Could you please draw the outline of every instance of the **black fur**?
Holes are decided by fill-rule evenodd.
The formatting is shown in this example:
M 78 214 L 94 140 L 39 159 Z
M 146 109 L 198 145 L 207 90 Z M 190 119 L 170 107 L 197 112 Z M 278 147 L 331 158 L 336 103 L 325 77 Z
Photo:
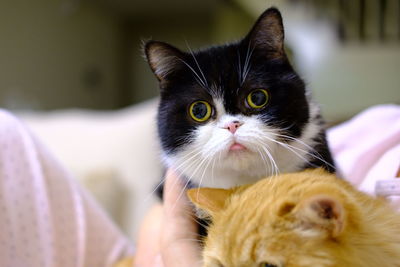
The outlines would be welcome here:
M 304 165 L 304 169 L 311 168 L 322 167 L 328 171 L 332 173 L 335 173 L 336 169 L 335 168 L 334 161 L 332 157 L 326 140 L 326 136 L 325 132 L 321 132 L 317 137 L 315 141 L 316 141 L 316 144 L 314 148 L 316 152 L 314 152 L 315 157 L 309 162 Z
M 213 104 L 213 98 L 215 94 L 223 96 L 224 107 L 227 113 L 251 115 L 255 113 L 262 114 L 265 123 L 281 129 L 287 135 L 293 138 L 301 136 L 304 126 L 311 120 L 321 122 L 321 118 L 311 118 L 308 101 L 304 82 L 294 70 L 285 54 L 283 45 L 284 33 L 281 15 L 277 9 L 271 7 L 262 14 L 246 37 L 240 41 L 224 45 L 212 47 L 194 52 L 184 52 L 166 43 L 155 41 L 149 41 L 145 46 L 145 52 L 150 65 L 160 82 L 160 89 L 161 95 L 157 118 L 158 126 L 158 132 L 161 142 L 162 148 L 167 155 L 173 154 L 192 141 L 191 135 L 199 123 L 190 118 L 188 111 L 190 104 L 201 99 Z M 315 159 L 305 165 L 304 168 L 321 166 L 334 173 L 333 161 L 328 148 L 324 131 L 317 136 L 316 155 L 322 159 Z M 269 103 L 262 109 L 256 111 L 246 106 L 246 96 L 253 90 L 259 88 L 266 89 L 270 95 Z M 244 80 L 242 73 L 245 71 L 245 62 L 248 61 L 248 73 Z M 215 111 L 211 119 L 216 117 Z
M 145 51 L 149 64 L 159 81 L 161 94 L 157 117 L 158 131 L 163 151 L 167 155 L 172 155 L 193 141 L 192 133 L 200 124 L 189 117 L 188 110 L 190 105 L 196 100 L 204 100 L 213 105 L 213 97 L 222 95 L 225 111 L 231 115 L 242 114 L 246 115 L 261 114 L 265 123 L 282 130 L 289 138 L 280 141 L 290 141 L 294 138 L 300 137 L 305 126 L 311 121 L 315 123 L 323 123 L 318 113 L 315 118 L 311 118 L 305 84 L 292 67 L 284 51 L 284 33 L 281 15 L 277 9 L 272 8 L 265 11 L 257 21 L 246 37 L 237 42 L 209 48 L 194 52 L 184 52 L 166 43 L 155 41 L 148 41 L 145 46 Z M 335 172 L 333 160 L 326 142 L 325 132 L 321 131 L 315 139 L 317 144 L 313 153 L 316 157 L 309 162 L 305 163 L 304 168 L 322 167 L 331 172 Z M 251 109 L 246 103 L 246 97 L 254 89 L 266 89 L 270 96 L 268 104 L 260 110 Z M 162 187 L 156 192 L 162 197 Z M 217 115 L 214 110 L 211 119 L 215 119 Z M 205 230 L 203 226 L 201 232 L 205 234 Z M 248 75 L 243 77 L 246 70 Z
M 164 77 L 160 78 L 161 99 L 158 114 L 158 131 L 163 149 L 168 153 L 173 153 L 181 147 L 191 141 L 190 135 L 198 124 L 187 115 L 188 106 L 195 100 L 204 99 L 212 103 L 212 97 L 209 93 L 211 85 L 215 85 L 218 89 L 224 91 L 217 93 L 223 94 L 225 108 L 228 113 L 235 114 L 240 113 L 248 115 L 256 112 L 245 106 L 245 98 L 253 88 L 267 88 L 271 96 L 269 103 L 265 108 L 257 112 L 265 115 L 265 121 L 274 125 L 278 125 L 283 128 L 288 128 L 286 134 L 298 138 L 309 118 L 308 102 L 305 95 L 305 84 L 293 69 L 284 53 L 273 53 L 264 46 L 256 44 L 264 33 L 254 32 L 257 28 L 257 23 L 248 35 L 242 41 L 221 46 L 216 46 L 196 52 L 192 54 L 181 52 L 175 48 L 161 42 L 151 41 L 145 47 L 146 54 L 150 57 L 150 50 L 155 46 L 162 46 L 166 52 L 182 61 L 173 61 L 173 70 Z M 199 65 L 207 81 L 208 87 L 201 86 L 196 80 L 197 78 L 185 63 L 193 67 L 200 74 Z M 246 57 L 251 52 L 249 72 L 242 85 L 240 79 L 239 70 L 243 69 Z M 269 9 L 260 17 L 259 21 L 272 13 L 276 15 L 277 10 Z M 268 38 L 274 39 L 273 35 Z

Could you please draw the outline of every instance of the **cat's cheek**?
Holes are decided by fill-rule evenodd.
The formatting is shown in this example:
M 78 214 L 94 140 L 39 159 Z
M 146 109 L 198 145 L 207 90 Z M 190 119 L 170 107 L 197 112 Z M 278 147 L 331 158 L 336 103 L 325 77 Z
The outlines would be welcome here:
M 226 152 L 229 148 L 229 146 L 233 144 L 234 141 L 232 135 L 229 131 L 220 128 L 214 124 L 202 126 L 197 129 L 195 134 L 194 145 L 202 148 L 202 153 L 204 157 L 214 156 L 215 155 Z
M 237 141 L 245 146 L 250 150 L 257 153 L 263 148 L 267 148 L 272 151 L 276 144 L 274 141 L 275 139 L 277 130 L 268 126 L 263 122 L 255 117 L 250 117 L 245 119 L 245 123 L 238 129 L 236 139 Z

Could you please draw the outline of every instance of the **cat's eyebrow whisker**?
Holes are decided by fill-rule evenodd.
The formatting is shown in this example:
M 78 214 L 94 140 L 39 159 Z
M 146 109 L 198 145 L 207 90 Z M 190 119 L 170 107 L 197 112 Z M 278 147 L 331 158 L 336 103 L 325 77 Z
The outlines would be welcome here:
M 194 54 L 187 41 L 185 41 L 188 48 L 200 72 L 204 80 L 203 80 L 206 87 L 207 89 L 208 87 L 208 83 L 206 78 Z
M 196 80 L 202 87 L 207 88 L 206 84 L 205 84 L 195 70 L 186 62 L 182 59 L 179 58 L 178 60 L 179 60 L 187 66 L 195 75 L 197 77 Z
M 249 41 L 246 53 L 245 61 L 244 65 L 241 80 L 242 78 L 242 82 L 244 82 L 244 74 L 246 70 L 248 61 L 250 48 L 250 44 L 251 42 Z
M 237 49 L 238 63 L 238 68 L 237 66 L 238 71 L 239 83 L 241 85 L 243 84 L 242 79 L 241 61 L 240 55 L 240 51 L 238 50 Z M 239 89 L 239 87 L 237 90 L 237 94 Z
M 250 50 L 251 42 L 249 41 L 248 47 L 247 49 L 245 63 L 243 69 L 242 77 L 242 81 L 241 85 L 243 85 L 244 81 L 245 81 L 248 74 L 250 70 L 250 60 L 252 55 L 255 48 L 255 46 Z
M 222 92 L 223 91 L 218 89 L 218 84 L 214 82 L 208 90 L 208 93 L 212 96 L 216 98 L 223 98 Z M 221 87 L 223 85 L 220 85 L 220 89 Z

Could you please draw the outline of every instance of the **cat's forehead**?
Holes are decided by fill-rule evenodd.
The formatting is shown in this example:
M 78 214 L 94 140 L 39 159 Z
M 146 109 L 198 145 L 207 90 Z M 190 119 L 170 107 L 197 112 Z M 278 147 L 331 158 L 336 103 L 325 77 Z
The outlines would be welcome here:
M 262 263 L 267 263 L 278 266 L 298 267 L 319 266 L 323 267 L 334 266 L 335 261 L 329 251 L 324 249 L 320 241 L 305 240 L 295 232 L 289 229 L 283 230 L 276 226 L 267 224 L 263 225 L 258 220 L 249 220 L 243 217 L 242 221 L 247 222 L 236 226 L 234 231 L 225 226 L 229 223 L 225 222 L 224 227 L 220 227 L 220 232 L 215 234 L 220 237 L 222 235 L 226 238 L 210 237 L 215 241 L 207 246 L 213 248 L 213 253 L 208 253 L 211 257 L 219 258 L 224 264 L 224 266 L 258 266 Z M 234 219 L 230 218 L 231 222 Z
M 246 218 L 242 218 L 242 221 L 246 221 L 246 223 L 235 225 L 229 223 L 228 221 L 223 223 L 223 225 L 217 225 L 218 232 L 212 232 L 210 238 L 214 242 L 207 244 L 206 249 L 211 248 L 214 252 L 209 255 L 221 259 L 225 266 L 254 266 L 262 262 L 266 262 L 280 266 L 286 261 L 285 254 L 288 250 L 287 247 L 294 247 L 294 240 L 289 240 L 287 233 L 277 234 L 276 233 L 269 224 L 263 225 L 257 220 Z M 238 221 L 235 218 L 228 217 L 230 221 Z M 217 237 L 222 235 L 224 235 L 224 240 Z
M 196 57 L 196 59 L 203 61 L 203 60 L 207 62 L 212 63 L 216 65 L 221 65 L 234 62 L 237 63 L 241 53 L 241 46 L 237 43 L 228 44 L 224 45 L 208 47 L 207 49 L 201 49 L 195 52 L 190 54 L 192 57 Z
M 268 73 L 260 72 L 260 64 L 253 58 L 251 51 L 245 51 L 237 44 L 229 44 L 229 45 L 213 47 L 208 49 L 188 54 L 186 60 L 187 65 L 181 70 L 183 75 L 178 75 L 179 79 L 179 83 L 172 83 L 172 86 L 184 87 L 184 91 L 180 87 L 178 91 L 194 98 L 204 95 L 212 97 L 214 101 L 223 101 L 225 106 L 229 107 L 237 105 L 236 101 L 246 96 L 251 90 L 258 87 L 263 88 L 267 86 L 266 82 L 269 78 Z
M 213 47 L 209 49 L 205 50 L 201 50 L 196 53 L 190 55 L 189 58 L 192 65 L 195 65 L 201 74 L 204 74 L 204 77 L 200 77 L 206 79 L 209 85 L 227 86 L 231 85 L 232 86 L 237 87 L 239 82 L 240 62 L 240 48 L 236 45 L 225 46 Z

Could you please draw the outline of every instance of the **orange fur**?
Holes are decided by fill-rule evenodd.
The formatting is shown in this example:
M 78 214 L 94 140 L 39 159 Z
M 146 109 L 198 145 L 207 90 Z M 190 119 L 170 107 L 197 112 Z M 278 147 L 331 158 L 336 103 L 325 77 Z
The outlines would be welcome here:
M 133 267 L 134 265 L 134 257 L 132 256 L 128 257 L 127 257 L 119 261 L 112 266 L 114 267 Z
M 226 200 L 221 202 L 221 189 L 190 189 L 188 195 L 198 208 L 208 213 L 213 222 L 209 227 L 203 253 L 205 267 L 267 266 L 288 267 L 370 267 L 400 267 L 400 215 L 396 212 L 383 200 L 374 198 L 353 188 L 350 184 L 320 169 L 316 169 L 264 179 L 252 185 L 228 190 L 222 194 Z M 202 200 L 207 200 L 207 204 L 203 205 Z

